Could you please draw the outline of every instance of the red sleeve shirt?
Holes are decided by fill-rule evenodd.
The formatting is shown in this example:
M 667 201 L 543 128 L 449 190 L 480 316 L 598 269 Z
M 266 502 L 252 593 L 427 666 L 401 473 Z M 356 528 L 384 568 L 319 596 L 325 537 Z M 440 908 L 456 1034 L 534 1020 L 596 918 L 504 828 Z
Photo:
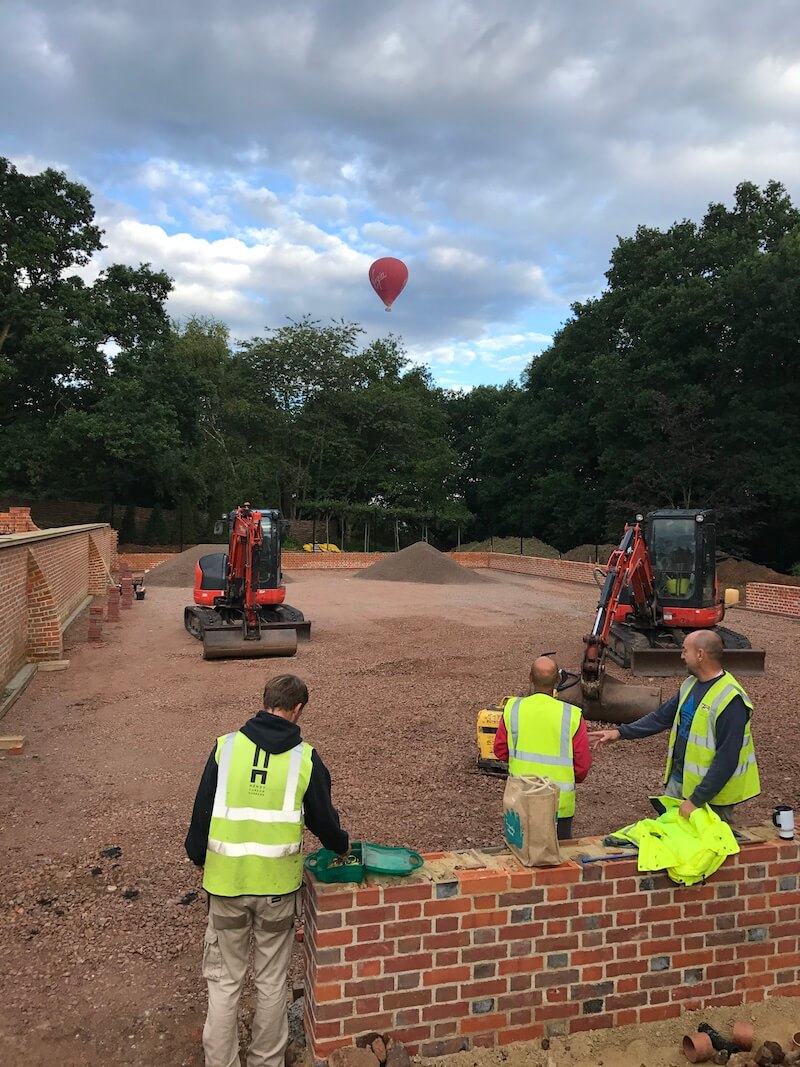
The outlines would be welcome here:
M 587 726 L 585 720 L 581 717 L 580 724 L 572 739 L 573 749 L 573 761 L 576 784 L 584 781 L 588 774 L 592 764 L 592 757 L 589 743 Z
M 585 719 L 581 718 L 579 726 L 572 739 L 574 769 L 576 784 L 584 781 L 588 774 L 592 764 L 592 758 Z M 494 742 L 493 750 L 496 759 L 507 762 L 509 753 L 507 732 L 504 720 L 501 717 Z
M 507 761 L 509 754 L 507 732 L 505 723 L 502 717 L 499 723 L 494 742 L 493 750 L 495 758 L 501 761 Z

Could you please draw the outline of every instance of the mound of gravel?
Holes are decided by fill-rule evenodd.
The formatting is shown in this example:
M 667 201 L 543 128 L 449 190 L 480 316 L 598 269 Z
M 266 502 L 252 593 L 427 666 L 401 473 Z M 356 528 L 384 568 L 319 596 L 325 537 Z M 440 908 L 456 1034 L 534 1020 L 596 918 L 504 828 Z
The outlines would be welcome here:
M 358 572 L 355 577 L 361 579 L 445 585 L 450 584 L 469 584 L 488 580 L 475 572 L 463 567 L 425 542 L 417 542 L 398 552 L 387 556 L 370 567 Z

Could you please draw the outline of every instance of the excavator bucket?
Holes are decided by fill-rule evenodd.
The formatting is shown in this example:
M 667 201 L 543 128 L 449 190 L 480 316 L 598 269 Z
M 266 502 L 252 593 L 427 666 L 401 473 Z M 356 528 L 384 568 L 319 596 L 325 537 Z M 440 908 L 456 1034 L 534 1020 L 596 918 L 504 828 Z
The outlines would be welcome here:
M 600 700 L 590 699 L 584 694 L 579 681 L 557 693 L 557 698 L 581 707 L 585 719 L 616 724 L 633 722 L 657 709 L 662 702 L 661 689 L 656 686 L 628 685 L 607 674 L 603 678 Z
M 631 670 L 633 674 L 652 677 L 666 677 L 686 674 L 686 667 L 682 660 L 680 647 L 667 648 L 636 649 L 631 652 Z M 724 649 L 723 658 L 723 666 L 735 676 L 742 675 L 756 675 L 763 674 L 765 669 L 765 651 L 760 649 L 744 648 Z
M 245 640 L 240 624 L 215 628 L 206 628 L 203 633 L 203 658 L 209 660 L 235 658 L 252 659 L 266 657 L 290 657 L 295 655 L 297 650 L 297 631 L 292 628 L 262 628 L 258 640 Z

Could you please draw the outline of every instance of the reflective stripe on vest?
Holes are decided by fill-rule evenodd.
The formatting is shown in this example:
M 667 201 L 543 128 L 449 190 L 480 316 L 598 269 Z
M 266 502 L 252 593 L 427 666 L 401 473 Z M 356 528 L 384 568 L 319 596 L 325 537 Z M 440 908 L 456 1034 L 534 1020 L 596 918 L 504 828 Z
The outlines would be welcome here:
M 243 734 L 236 732 L 219 738 L 217 751 L 218 771 L 202 886 L 210 893 L 222 896 L 281 894 L 296 891 L 302 880 L 303 799 L 311 777 L 312 748 L 303 741 L 287 752 L 268 754 Z
M 729 780 L 709 803 L 716 805 L 738 804 L 759 794 L 760 782 L 751 729 L 752 703 L 743 688 L 731 674 L 726 671 L 708 690 L 695 710 L 687 739 L 683 770 L 682 795 L 688 799 L 708 772 L 716 753 L 716 720 L 736 695 L 741 698 L 750 712 L 736 769 Z M 690 677 L 683 682 L 680 689 L 678 707 L 671 731 L 664 779 L 666 783 L 671 775 L 681 709 L 696 683 L 696 678 Z
M 573 816 L 575 809 L 575 787 L 572 739 L 580 723 L 581 713 L 579 708 L 557 700 L 543 693 L 524 698 L 512 698 L 504 709 L 509 751 L 509 774 L 516 776 L 545 776 L 560 788 L 558 816 L 562 818 Z

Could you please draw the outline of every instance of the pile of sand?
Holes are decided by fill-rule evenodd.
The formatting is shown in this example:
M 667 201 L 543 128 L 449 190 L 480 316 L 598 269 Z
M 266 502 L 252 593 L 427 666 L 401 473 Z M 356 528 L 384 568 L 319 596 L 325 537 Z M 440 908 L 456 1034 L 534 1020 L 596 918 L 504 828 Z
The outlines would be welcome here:
M 451 584 L 464 584 L 482 582 L 488 580 L 474 571 L 463 567 L 425 542 L 418 542 L 398 552 L 388 555 L 368 568 L 358 572 L 354 577 L 362 579 L 444 585 Z
M 569 561 L 582 562 L 599 563 L 603 565 L 607 564 L 611 554 L 619 545 L 604 544 L 602 543 L 597 545 L 593 544 L 582 544 L 562 554 L 562 558 Z

